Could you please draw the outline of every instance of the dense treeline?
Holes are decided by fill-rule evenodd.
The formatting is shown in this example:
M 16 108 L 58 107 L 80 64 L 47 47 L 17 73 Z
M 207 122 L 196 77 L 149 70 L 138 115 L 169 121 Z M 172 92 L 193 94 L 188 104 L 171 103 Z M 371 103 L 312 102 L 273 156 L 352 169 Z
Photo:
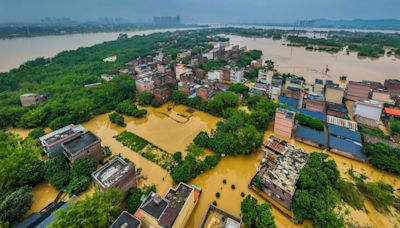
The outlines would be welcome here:
M 398 174 L 400 174 L 400 149 L 393 148 L 388 145 L 381 143 L 368 143 L 364 145 L 364 149 L 368 157 L 368 162 L 379 169 L 390 172 Z

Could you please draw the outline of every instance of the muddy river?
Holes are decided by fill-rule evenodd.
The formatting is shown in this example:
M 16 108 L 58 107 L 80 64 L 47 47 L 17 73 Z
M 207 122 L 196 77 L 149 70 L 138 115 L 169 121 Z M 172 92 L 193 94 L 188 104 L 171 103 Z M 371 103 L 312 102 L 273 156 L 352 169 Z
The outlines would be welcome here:
M 146 119 L 125 118 L 127 125 L 125 129 L 109 122 L 107 114 L 98 116 L 82 125 L 87 129 L 101 138 L 103 146 L 109 146 L 114 154 L 119 154 L 135 163 L 138 168 L 142 168 L 143 178 L 138 182 L 141 186 L 145 185 L 156 184 L 158 192 L 163 196 L 173 184 L 171 176 L 160 167 L 137 154 L 121 144 L 112 137 L 125 130 L 133 132 L 143 137 L 158 146 L 172 153 L 176 151 L 184 151 L 185 147 L 190 143 L 198 132 L 203 130 L 210 131 L 220 119 L 200 111 L 189 114 L 184 106 L 177 106 L 168 112 L 166 105 L 156 109 L 148 107 L 149 115 Z M 250 180 L 255 173 L 262 156 L 262 152 L 258 151 L 248 156 L 224 157 L 214 169 L 209 170 L 189 183 L 202 187 L 203 191 L 199 202 L 188 222 L 186 227 L 198 227 L 208 207 L 215 200 L 218 206 L 239 217 L 240 215 L 241 192 L 254 195 L 260 202 L 264 201 L 247 188 Z M 383 180 L 392 185 L 396 189 L 400 188 L 400 180 L 399 176 L 392 175 L 378 170 L 367 164 L 355 161 L 329 153 L 336 162 L 342 175 L 347 177 L 347 171 L 351 168 L 366 175 L 373 180 Z M 364 201 L 368 212 L 358 211 L 349 208 L 350 214 L 349 218 L 362 226 L 391 227 L 395 224 L 399 227 L 398 215 L 394 212 L 390 214 L 382 214 L 376 211 L 369 201 Z M 34 204 L 30 212 L 39 211 L 57 196 L 57 191 L 45 182 L 33 188 Z M 295 224 L 273 207 L 273 214 L 278 227 L 304 227 L 307 223 L 300 226 Z M 284 139 L 308 152 L 324 152 L 317 149 L 289 139 Z M 19 133 L 24 137 L 29 130 L 24 129 L 14 129 L 14 132 Z M 270 130 L 265 133 L 265 138 L 274 133 Z M 92 188 L 81 197 L 94 192 Z M 214 196 L 218 191 L 221 195 L 219 199 Z M 227 184 L 223 184 L 223 179 L 227 179 Z M 233 191 L 231 187 L 232 183 L 236 187 Z
M 250 38 L 230 35 L 229 37 L 232 44 L 237 44 L 241 46 L 247 46 L 248 49 L 257 49 L 263 51 L 263 58 L 266 60 L 270 59 L 273 60 L 278 71 L 283 72 L 296 74 L 304 77 L 308 82 L 313 83 L 316 78 L 332 80 L 338 82 L 340 76 L 344 75 L 348 77 L 348 80 L 371 80 L 383 82 L 386 79 L 391 78 L 400 79 L 400 56 L 386 56 L 378 58 L 374 58 L 358 57 L 356 52 L 352 52 L 348 54 L 344 51 L 337 53 L 333 53 L 313 51 L 309 51 L 302 47 L 294 47 L 286 46 L 284 41 L 278 40 L 274 40 L 266 38 Z M 326 73 L 327 66 L 330 70 Z

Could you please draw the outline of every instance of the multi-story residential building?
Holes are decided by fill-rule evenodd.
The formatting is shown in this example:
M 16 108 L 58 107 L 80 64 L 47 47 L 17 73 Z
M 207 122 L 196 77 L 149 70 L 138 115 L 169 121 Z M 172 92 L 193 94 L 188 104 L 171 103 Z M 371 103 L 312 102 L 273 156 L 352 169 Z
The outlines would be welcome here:
M 54 131 L 39 138 L 39 142 L 40 141 L 47 156 L 50 158 L 61 155 L 63 155 L 63 149 L 61 145 L 64 142 L 75 136 L 82 134 L 85 130 L 82 125 L 76 125 L 70 124 L 72 125 L 69 125 Z
M 258 81 L 262 83 L 265 83 L 269 85 L 272 83 L 272 80 L 274 72 L 270 70 L 266 69 L 260 69 L 258 75 Z
M 180 76 L 181 75 L 187 72 L 189 72 L 193 70 L 189 68 L 184 64 L 177 64 L 175 67 L 175 75 L 177 80 L 179 80 Z
M 222 81 L 227 81 L 225 82 L 231 81 L 231 67 L 229 66 L 227 66 L 223 68 L 222 71 Z
M 153 93 L 155 100 L 162 104 L 163 104 L 171 100 L 172 92 L 173 92 L 172 88 L 165 86 L 167 87 L 163 87 L 155 88 L 153 91 Z
M 232 67 L 234 68 L 231 68 L 230 73 L 230 81 L 233 82 L 239 83 L 243 81 L 244 77 L 244 70 L 240 68 L 236 67 Z
M 201 100 L 208 101 L 211 95 L 211 90 L 209 86 L 207 85 L 203 85 L 205 86 L 201 86 L 201 87 L 196 89 L 196 95 L 201 98 L 203 99 Z
M 222 74 L 222 71 L 220 70 L 216 70 L 212 71 L 209 71 L 207 74 L 207 79 L 209 80 L 216 81 L 220 81 L 222 77 L 221 78 Z
M 338 104 L 342 104 L 343 100 L 344 94 L 345 93 L 343 89 L 339 88 L 339 85 L 337 84 L 329 84 L 327 83 L 325 91 L 325 97 L 326 101 L 331 103 Z
M 326 102 L 324 101 L 324 97 L 320 96 L 318 96 L 308 95 L 308 98 L 306 102 L 306 109 L 309 110 L 324 113 L 326 113 Z
M 123 211 L 113 223 L 111 224 L 110 228 L 141 228 L 141 221 L 128 212 L 127 211 Z
M 285 86 L 285 90 L 290 87 L 292 88 L 296 88 L 301 89 L 303 88 L 304 80 L 303 80 L 296 78 L 287 78 L 286 81 Z
M 48 95 L 46 94 L 42 94 L 28 93 L 20 96 L 20 101 L 22 106 L 36 105 L 44 102 L 47 101 L 48 97 Z
M 68 159 L 72 163 L 78 159 L 84 157 L 90 157 L 95 160 L 100 161 L 104 160 L 104 155 L 103 150 L 101 144 L 101 140 L 91 132 L 87 132 L 73 137 L 66 141 L 61 143 L 63 150 L 64 154 Z
M 391 96 L 400 96 L 400 80 L 394 79 L 386 79 L 384 83 L 384 87 L 388 90 Z
M 296 190 L 296 186 L 301 170 L 306 164 L 308 160 L 309 154 L 301 150 L 294 147 L 285 141 L 276 138 L 271 135 L 264 143 L 263 149 L 265 153 L 265 158 L 260 165 L 258 175 L 262 180 L 262 185 L 260 190 L 268 195 L 277 202 L 289 210 L 291 210 L 293 196 Z
M 276 111 L 275 116 L 274 129 L 274 133 L 289 139 L 292 137 L 293 129 L 294 129 L 295 117 L 295 112 L 285 109 L 281 108 L 277 108 Z
M 149 194 L 144 200 L 142 204 L 134 214 L 136 218 L 140 219 L 142 223 L 145 227 L 164 228 L 177 228 L 184 227 L 192 212 L 199 200 L 201 192 L 201 189 L 193 185 L 188 185 L 181 182 L 176 189 L 171 188 L 164 198 L 161 197 L 155 193 Z
M 380 103 L 380 102 L 372 100 L 366 100 L 362 101 L 357 101 L 354 105 L 354 115 L 359 115 L 359 116 L 367 118 L 378 121 L 380 120 L 383 108 L 383 107 Z
M 302 94 L 302 93 L 301 89 L 294 87 L 289 87 L 286 89 L 285 96 L 286 97 L 294 99 L 299 100 Z
M 381 102 L 382 104 L 387 103 L 394 103 L 394 102 L 391 98 L 389 91 L 385 90 L 374 90 L 372 93 L 372 100 L 375 100 Z
M 356 101 L 360 101 L 369 99 L 371 94 L 371 89 L 369 85 L 365 83 L 361 82 L 357 82 L 351 81 L 347 84 L 346 91 L 346 96 L 345 94 L 346 99 Z
M 111 160 L 104 165 L 99 169 L 92 173 L 93 178 L 97 187 L 99 187 L 102 191 L 106 191 L 110 188 L 117 188 L 121 190 L 126 193 L 129 189 L 134 188 L 137 186 L 135 165 L 131 162 L 129 160 L 125 160 L 118 156 L 116 156 Z
M 136 86 L 136 90 L 138 93 L 149 92 L 147 93 L 152 93 L 154 88 L 154 81 L 150 78 L 140 78 L 142 79 L 137 79 L 135 82 Z
M 324 86 L 324 81 L 320 79 L 315 79 L 315 82 L 313 86 L 313 91 L 314 93 L 323 94 L 325 85 Z
M 269 92 L 269 95 L 271 98 L 278 97 L 282 94 L 282 89 L 283 79 L 278 77 L 273 77 L 272 80 Z

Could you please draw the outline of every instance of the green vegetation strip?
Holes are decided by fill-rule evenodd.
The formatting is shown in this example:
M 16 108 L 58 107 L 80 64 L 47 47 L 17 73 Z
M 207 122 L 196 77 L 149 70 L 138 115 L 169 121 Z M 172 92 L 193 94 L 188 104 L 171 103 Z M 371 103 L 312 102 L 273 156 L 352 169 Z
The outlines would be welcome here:
M 174 165 L 174 160 L 172 155 L 166 151 L 154 145 L 148 141 L 141 137 L 131 132 L 125 131 L 114 137 L 117 140 L 129 148 L 133 151 L 138 153 L 142 156 L 151 161 L 155 163 L 167 171 L 171 171 Z

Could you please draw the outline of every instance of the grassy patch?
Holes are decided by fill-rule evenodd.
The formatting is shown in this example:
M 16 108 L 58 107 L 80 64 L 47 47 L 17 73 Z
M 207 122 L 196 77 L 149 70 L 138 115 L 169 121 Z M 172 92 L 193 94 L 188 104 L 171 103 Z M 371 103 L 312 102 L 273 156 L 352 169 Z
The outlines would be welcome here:
M 171 171 L 175 164 L 174 160 L 173 155 L 162 149 L 154 145 L 148 141 L 141 137 L 131 132 L 125 131 L 114 137 L 118 141 L 129 148 L 133 151 L 138 153 L 145 158 L 155 163 L 167 171 Z

